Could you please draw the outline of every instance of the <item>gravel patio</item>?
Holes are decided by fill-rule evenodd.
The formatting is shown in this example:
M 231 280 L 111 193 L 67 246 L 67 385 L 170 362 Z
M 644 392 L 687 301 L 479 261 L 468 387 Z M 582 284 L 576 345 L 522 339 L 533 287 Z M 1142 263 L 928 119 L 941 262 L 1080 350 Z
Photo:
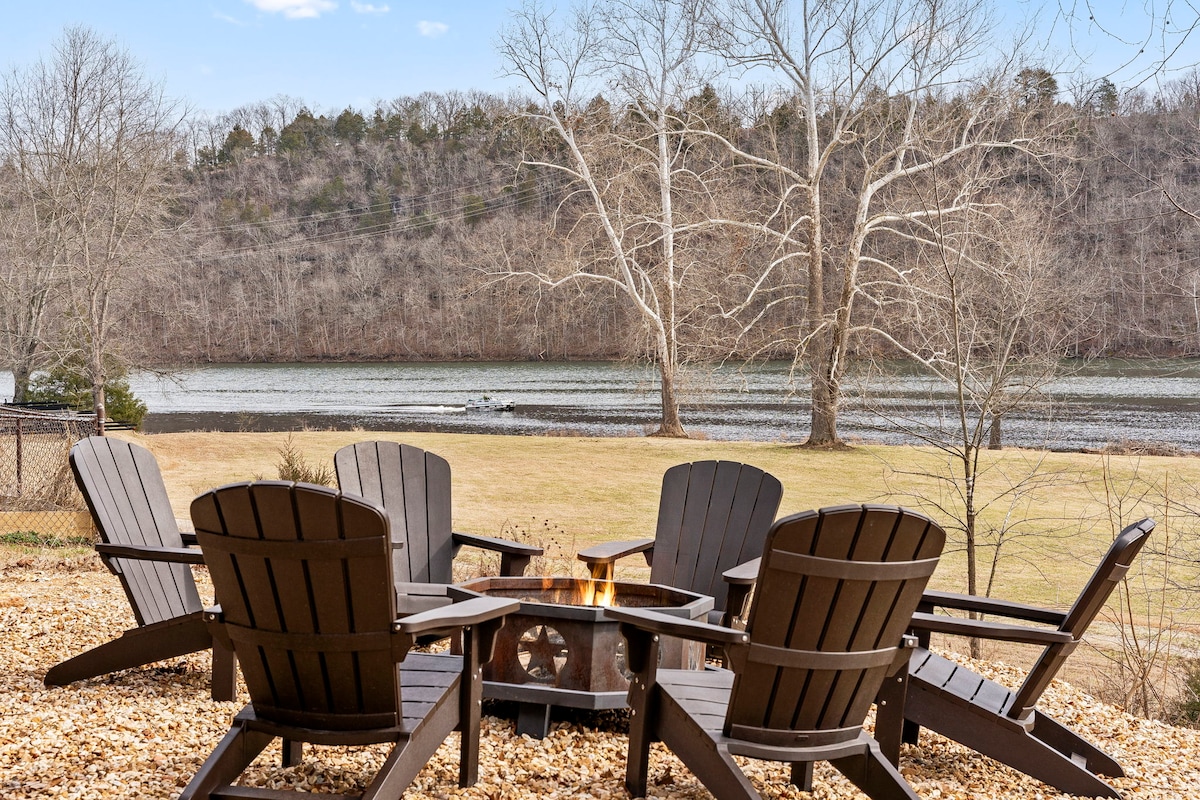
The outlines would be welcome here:
M 0 798 L 57 798 L 112 800 L 116 798 L 175 798 L 228 727 L 229 720 L 245 701 L 217 704 L 209 698 L 207 654 L 199 654 L 62 688 L 45 689 L 41 677 L 56 661 L 118 635 L 133 622 L 118 582 L 92 557 L 31 556 L 7 559 L 0 569 Z M 484 717 L 480 783 L 468 789 L 456 788 L 457 754 L 452 742 L 444 746 L 406 794 L 406 798 L 509 798 L 626 797 L 623 781 L 626 742 L 621 713 L 582 713 L 558 721 L 544 741 L 516 736 L 507 718 Z M 1129 799 L 1192 798 L 1200 784 L 1200 732 L 1138 719 L 1059 682 L 1043 698 L 1041 709 L 1092 739 L 1124 765 L 1128 776 L 1110 781 Z M 918 747 L 905 746 L 900 768 L 922 798 L 1049 798 L 1068 797 L 927 731 Z M 382 759 L 381 749 L 307 749 L 303 766 L 284 771 L 265 759 L 250 773 L 252 785 L 297 786 L 315 792 L 359 791 Z M 767 798 L 850 798 L 863 796 L 826 764 L 817 764 L 814 792 L 806 795 L 787 784 L 787 765 L 747 762 L 747 771 Z M 702 798 L 711 796 L 673 756 L 660 749 L 651 762 L 651 797 Z M 1020 681 L 1020 671 L 1001 665 L 974 664 L 973 668 L 1005 683 Z

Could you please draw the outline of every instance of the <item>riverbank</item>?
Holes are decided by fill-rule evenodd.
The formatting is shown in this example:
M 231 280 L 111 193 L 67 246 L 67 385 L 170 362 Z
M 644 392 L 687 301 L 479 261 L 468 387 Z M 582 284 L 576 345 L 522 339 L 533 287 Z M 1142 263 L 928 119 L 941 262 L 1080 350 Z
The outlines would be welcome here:
M 181 369 L 170 376 L 145 371 L 130 376 L 132 390 L 150 407 L 145 429 L 155 432 L 180 432 L 189 430 L 284 431 L 298 428 L 529 435 L 639 436 L 655 428 L 661 416 L 658 375 L 652 366 L 610 362 L 407 362 L 401 363 L 209 364 Z M 1200 451 L 1200 359 L 1064 361 L 1060 378 L 1043 388 L 1036 399 L 1004 416 L 1004 444 L 1069 451 L 1100 448 L 1119 440 L 1165 443 L 1188 452 Z M 722 441 L 802 442 L 809 431 L 809 387 L 789 362 L 770 362 L 740 367 L 689 366 L 678 385 L 684 425 L 693 436 Z M 848 440 L 897 444 L 917 442 L 912 433 L 955 424 L 953 388 L 916 374 L 909 364 L 885 363 L 886 374 L 853 373 L 846 378 L 839 416 L 839 433 Z M 515 413 L 492 414 L 465 413 L 464 401 L 485 392 L 516 403 Z M 5 397 L 5 373 L 0 372 L 0 398 Z

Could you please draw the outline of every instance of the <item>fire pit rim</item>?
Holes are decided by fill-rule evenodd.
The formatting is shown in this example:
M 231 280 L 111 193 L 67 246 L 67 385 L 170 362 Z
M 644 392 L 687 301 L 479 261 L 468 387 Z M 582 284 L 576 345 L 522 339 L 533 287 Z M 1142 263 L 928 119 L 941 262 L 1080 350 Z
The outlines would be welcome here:
M 641 590 L 651 590 L 687 601 L 660 605 L 642 605 L 637 607 L 694 619 L 707 617 L 715 602 L 712 597 L 667 585 L 633 581 L 613 581 L 618 598 L 622 588 Z M 547 592 L 562 584 L 568 583 L 579 585 L 587 584 L 591 579 L 568 576 L 484 576 L 454 584 L 464 598 L 472 593 L 489 595 L 489 589 L 515 591 L 525 583 L 529 582 L 529 588 Z M 521 603 L 522 609 L 516 613 L 543 614 L 550 618 L 602 621 L 605 606 L 560 603 L 515 597 Z

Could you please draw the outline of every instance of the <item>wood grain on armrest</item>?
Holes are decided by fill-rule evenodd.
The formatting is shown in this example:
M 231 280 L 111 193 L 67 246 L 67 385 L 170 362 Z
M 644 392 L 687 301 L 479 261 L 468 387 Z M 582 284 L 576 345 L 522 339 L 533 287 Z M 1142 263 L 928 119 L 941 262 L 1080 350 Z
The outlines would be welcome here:
M 933 607 L 948 608 L 990 614 L 1029 621 L 1060 625 L 1065 619 L 1065 613 L 1035 606 L 992 598 L 935 591 L 927 591 L 923 594 L 920 606 L 923 610 Z
M 748 639 L 748 635 L 742 631 L 644 609 L 606 608 L 604 612 L 605 616 L 620 622 L 654 633 L 703 642 L 719 646 L 745 643 Z
M 917 612 L 913 617 L 910 627 L 915 630 L 985 638 L 996 640 L 1038 644 L 1070 643 L 1074 640 L 1068 632 L 1056 630 L 1033 628 L 983 620 L 976 620 Z
M 199 549 L 155 547 L 142 545 L 119 545 L 100 542 L 94 545 L 95 551 L 103 556 L 162 562 L 190 564 L 204 564 L 203 553 Z
M 722 577 L 725 582 L 733 584 L 746 585 L 751 585 L 756 582 L 759 570 L 761 557 L 759 557 L 735 566 L 722 573 Z
M 542 547 L 505 539 L 464 532 L 453 532 L 452 536 L 455 543 L 468 545 L 503 553 L 534 556 L 540 555 L 544 552 Z
M 398 630 L 414 635 L 451 630 L 492 620 L 517 610 L 520 604 L 516 600 L 494 597 L 478 597 L 411 615 L 395 621 L 393 625 Z

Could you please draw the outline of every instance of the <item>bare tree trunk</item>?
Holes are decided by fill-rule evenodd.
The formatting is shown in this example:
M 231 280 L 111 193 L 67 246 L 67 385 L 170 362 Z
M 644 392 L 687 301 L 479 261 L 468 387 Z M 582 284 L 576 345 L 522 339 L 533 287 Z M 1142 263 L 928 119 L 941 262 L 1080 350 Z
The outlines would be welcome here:
M 811 431 L 807 442 L 807 446 L 831 446 L 838 444 L 837 424 L 839 393 L 827 370 L 828 360 L 824 358 L 814 358 L 812 364 Z
M 13 403 L 22 403 L 27 402 L 28 392 L 32 370 L 22 364 L 14 365 L 11 370 L 13 375 L 14 384 Z
M 973 447 L 969 446 L 964 451 L 963 463 L 964 479 L 964 513 L 967 562 L 967 592 L 971 595 L 978 595 L 977 538 L 976 533 L 978 513 L 975 503 L 975 453 Z M 980 639 L 972 637 L 968 640 L 971 658 L 979 659 L 982 655 Z M 979 615 L 973 611 L 968 615 L 975 620 Z
M 667 437 L 686 438 L 687 434 L 683 426 L 679 412 L 679 404 L 676 392 L 676 385 L 677 369 L 674 360 L 665 355 L 660 358 L 661 394 L 661 401 L 662 415 L 660 427 L 656 435 Z M 665 338 L 660 342 L 665 345 Z
M 93 378 L 93 384 L 92 388 L 94 404 L 94 411 L 96 415 L 95 434 L 99 436 L 106 436 L 106 418 L 107 416 L 104 384 L 103 380 L 97 381 Z

